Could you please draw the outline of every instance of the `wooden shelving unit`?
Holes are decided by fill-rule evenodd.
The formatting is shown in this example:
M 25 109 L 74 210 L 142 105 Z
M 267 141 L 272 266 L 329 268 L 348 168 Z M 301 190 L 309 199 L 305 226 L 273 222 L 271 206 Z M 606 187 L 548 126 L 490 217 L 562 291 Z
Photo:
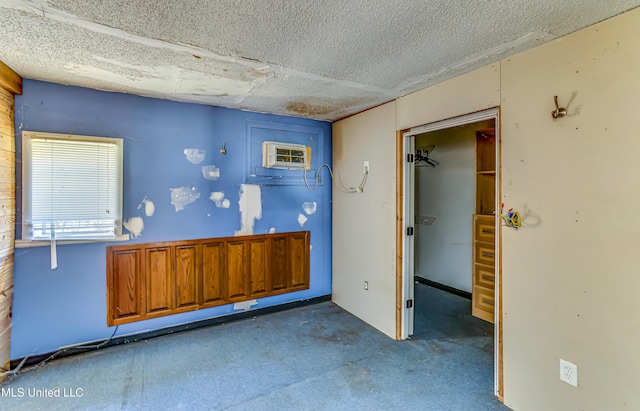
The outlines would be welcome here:
M 472 314 L 477 317 L 489 322 L 494 323 L 495 291 L 495 232 L 496 212 L 495 208 L 496 184 L 496 150 L 495 129 L 476 130 L 476 157 L 475 180 L 475 213 L 473 217 L 473 267 Z

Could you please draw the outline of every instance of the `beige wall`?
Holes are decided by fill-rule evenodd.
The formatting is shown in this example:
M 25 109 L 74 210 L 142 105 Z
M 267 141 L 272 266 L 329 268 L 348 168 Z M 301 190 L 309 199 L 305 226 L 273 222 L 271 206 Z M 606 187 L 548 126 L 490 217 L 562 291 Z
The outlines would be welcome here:
M 396 129 L 401 130 L 490 108 L 497 107 L 500 103 L 500 64 L 492 64 L 409 95 L 398 99 Z
M 505 204 L 531 216 L 524 220 L 526 227 L 518 231 L 503 229 L 505 404 L 519 410 L 597 410 L 640 409 L 640 298 L 640 224 L 635 217 L 640 200 L 640 10 L 636 10 L 508 59 L 502 62 L 503 191 Z M 559 358 L 578 364 L 579 388 L 574 388 L 559 381 Z M 550 114 L 556 93 L 561 104 L 568 104 L 569 116 L 554 121 Z
M 396 191 L 395 173 L 396 134 L 395 129 L 395 101 L 333 124 L 333 166 L 335 174 L 333 186 L 332 258 L 333 262 L 332 298 L 334 302 L 395 339 L 395 241 Z M 341 182 L 346 187 L 357 186 L 361 180 L 364 160 L 370 161 L 370 172 L 363 193 L 345 193 L 341 188 Z M 364 291 L 363 282 L 368 281 L 369 289 Z
M 503 195 L 504 203 L 524 214 L 524 227 L 518 231 L 503 227 L 504 344 L 505 404 L 517 410 L 640 410 L 640 297 L 640 224 L 635 217 L 640 201 L 640 15 L 638 9 L 465 75 L 397 100 L 396 125 L 381 124 L 377 127 L 402 129 L 475 111 L 501 103 Z M 360 257 L 363 244 L 334 243 L 334 254 L 340 245 L 342 258 L 334 261 L 334 292 L 344 301 L 355 300 L 360 313 L 372 309 L 378 302 L 354 298 L 342 277 L 365 267 L 361 259 L 348 259 L 354 249 Z M 337 136 L 347 124 L 358 140 L 348 144 L 355 153 L 362 148 L 382 152 L 390 148 L 387 133 L 365 134 L 374 129 L 364 113 L 333 125 Z M 366 261 L 366 267 L 382 277 L 390 269 L 386 257 L 395 250 L 394 240 L 385 238 L 373 244 L 369 254 L 381 265 Z M 361 227 L 373 221 L 363 209 L 334 207 L 334 221 Z M 559 358 L 578 364 L 579 385 L 578 389 L 559 381 Z M 555 94 L 570 113 L 565 119 L 553 120 L 550 114 Z M 388 186 L 372 182 L 367 187 L 371 196 L 387 198 Z M 375 222 L 387 228 L 393 225 L 394 213 L 376 213 L 382 220 Z M 385 330 L 391 329 L 392 315 L 386 312 L 380 320 Z M 395 296 L 395 285 L 387 281 L 382 295 Z M 395 310 L 388 302 L 375 310 Z M 382 206 L 374 201 L 366 206 L 377 209 Z M 338 140 L 352 137 L 343 133 Z

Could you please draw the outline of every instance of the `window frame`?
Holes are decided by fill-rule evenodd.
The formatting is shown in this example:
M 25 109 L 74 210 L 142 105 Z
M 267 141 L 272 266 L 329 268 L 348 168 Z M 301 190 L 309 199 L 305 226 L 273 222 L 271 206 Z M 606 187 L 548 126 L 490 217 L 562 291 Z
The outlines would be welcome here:
M 116 156 L 115 162 L 116 168 L 116 216 L 114 226 L 114 238 L 83 238 L 54 240 L 59 244 L 71 244 L 101 242 L 126 241 L 130 235 L 122 233 L 123 221 L 123 208 L 122 204 L 123 196 L 123 139 L 108 137 L 27 131 L 22 131 L 22 188 L 21 192 L 22 204 L 21 239 L 16 241 L 16 248 L 51 245 L 52 239 L 31 238 L 31 226 L 27 223 L 32 211 L 32 158 L 31 143 L 32 139 L 45 139 L 68 140 L 86 142 L 97 142 L 114 144 Z

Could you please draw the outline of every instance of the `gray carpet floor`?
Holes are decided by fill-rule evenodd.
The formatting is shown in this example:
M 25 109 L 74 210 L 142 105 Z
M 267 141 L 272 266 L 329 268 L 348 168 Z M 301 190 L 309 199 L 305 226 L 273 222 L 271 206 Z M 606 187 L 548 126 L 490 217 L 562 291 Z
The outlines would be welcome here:
M 471 317 L 469 300 L 417 283 L 415 333 L 410 341 L 394 341 L 332 303 L 327 302 L 211 327 L 169 335 L 56 360 L 15 376 L 1 387 L 0 410 L 280 410 L 508 410 L 493 395 L 493 325 Z M 30 394 L 52 390 L 60 397 L 37 397 Z

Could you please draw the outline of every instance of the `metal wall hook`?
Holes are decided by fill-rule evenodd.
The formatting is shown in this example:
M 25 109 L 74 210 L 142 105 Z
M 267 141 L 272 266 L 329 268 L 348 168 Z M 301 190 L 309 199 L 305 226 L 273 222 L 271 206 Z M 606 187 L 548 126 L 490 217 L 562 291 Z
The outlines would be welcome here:
M 220 149 L 220 153 L 223 155 L 225 155 L 227 151 L 226 148 L 226 142 L 224 142 L 222 148 Z
M 561 118 L 567 115 L 567 111 L 566 108 L 563 108 L 559 107 L 558 102 L 558 96 L 554 96 L 554 100 L 556 108 L 557 109 L 551 112 L 552 116 L 554 119 Z

